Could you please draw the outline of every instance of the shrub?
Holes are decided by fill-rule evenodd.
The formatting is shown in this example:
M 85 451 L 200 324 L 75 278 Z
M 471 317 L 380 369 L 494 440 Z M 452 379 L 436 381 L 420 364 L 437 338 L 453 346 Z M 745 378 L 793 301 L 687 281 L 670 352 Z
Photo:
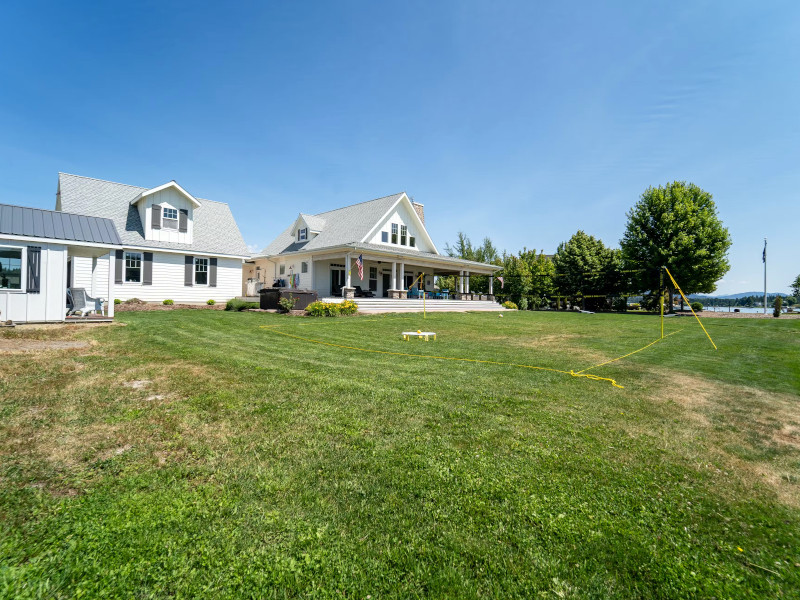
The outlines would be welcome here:
M 777 318 L 780 317 L 782 304 L 782 297 L 778 295 L 775 299 L 774 304 L 773 316 Z
M 519 305 L 519 309 L 522 310 L 527 310 L 528 308 L 528 299 L 524 297 L 523 296 L 520 300 Z
M 171 299 L 166 299 L 164 300 L 163 301 L 163 305 L 173 305 L 174 303 L 175 302 Z
M 340 303 L 333 302 L 329 303 L 318 301 L 311 303 L 306 309 L 307 315 L 317 317 L 334 317 L 342 315 L 351 315 L 356 313 L 358 309 L 357 304 L 351 300 L 346 300 Z
M 118 298 L 115 298 L 114 300 L 114 304 L 117 305 L 121 304 L 122 302 L 122 300 Z
M 504 308 L 517 310 L 519 308 L 518 307 L 514 302 L 510 301 L 506 301 L 501 304 Z
M 695 301 L 690 304 L 691 307 L 693 311 L 698 312 L 703 310 L 703 305 L 700 301 Z
M 210 299 L 208 300 L 207 301 L 207 305 L 211 306 L 216 304 L 216 301 L 214 299 Z
M 229 300 L 226 304 L 225 311 L 241 311 L 243 310 L 259 308 L 259 304 L 255 302 L 249 302 L 235 298 Z
M 279 305 L 285 312 L 289 312 L 293 310 L 297 302 L 297 298 L 283 297 L 278 300 Z
M 145 302 L 137 298 L 131 298 L 127 300 L 126 299 L 125 304 L 131 305 L 135 304 L 137 305 L 146 304 Z

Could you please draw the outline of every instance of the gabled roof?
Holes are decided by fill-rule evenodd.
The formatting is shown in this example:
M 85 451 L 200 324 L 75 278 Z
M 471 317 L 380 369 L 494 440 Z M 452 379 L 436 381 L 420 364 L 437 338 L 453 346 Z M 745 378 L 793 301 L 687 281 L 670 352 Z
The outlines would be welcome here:
M 148 196 L 168 188 L 172 188 L 176 190 L 185 197 L 196 207 L 200 207 L 200 202 L 176 182 L 173 179 L 172 181 L 140 193 L 138 196 L 131 200 L 131 204 L 136 204 L 140 201 Z
M 155 189 L 133 186 L 59 172 L 59 210 L 110 219 L 116 227 L 123 245 L 212 253 L 246 257 L 250 254 L 227 204 L 203 199 L 196 199 L 199 205 L 193 209 L 193 244 L 187 244 L 146 240 L 138 208 L 130 203 L 145 192 L 150 192 Z
M 318 233 L 322 231 L 324 227 L 325 223 L 325 219 L 319 216 L 313 215 L 309 215 L 301 213 L 299 216 L 307 225 L 311 232 Z
M 0 234 L 89 243 L 120 246 L 122 243 L 113 222 L 109 219 L 41 209 L 0 204 Z
M 302 215 L 313 230 L 313 226 L 308 221 L 308 216 L 321 225 L 319 234 L 307 241 L 297 242 L 294 230 L 296 221 L 263 250 L 261 254 L 269 256 L 289 252 L 318 250 L 324 248 L 362 242 L 364 238 L 397 202 L 405 193 L 400 193 L 314 215 Z

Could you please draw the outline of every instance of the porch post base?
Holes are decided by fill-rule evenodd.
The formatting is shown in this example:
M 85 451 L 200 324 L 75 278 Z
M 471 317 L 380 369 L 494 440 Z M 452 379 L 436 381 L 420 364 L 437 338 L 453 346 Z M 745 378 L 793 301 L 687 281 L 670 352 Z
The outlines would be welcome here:
M 342 290 L 342 297 L 345 299 L 353 299 L 355 296 L 355 288 L 349 287 L 343 287 Z
M 487 300 L 493 302 L 495 301 L 495 296 L 492 294 L 488 294 L 487 296 Z
M 394 299 L 407 299 L 407 290 L 397 290 L 391 289 L 388 290 L 389 298 Z

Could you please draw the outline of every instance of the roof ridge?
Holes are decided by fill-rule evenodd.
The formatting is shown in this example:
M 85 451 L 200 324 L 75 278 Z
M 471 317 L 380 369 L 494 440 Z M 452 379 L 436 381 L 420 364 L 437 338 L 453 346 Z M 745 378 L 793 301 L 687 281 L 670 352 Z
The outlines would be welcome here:
M 153 189 L 141 186 L 140 186 L 107 180 L 91 177 L 58 171 L 58 175 L 68 175 L 74 177 L 82 178 L 107 183 L 111 183 L 116 185 L 120 185 L 128 187 L 132 187 L 146 190 Z
M 11 207 L 31 210 L 35 210 L 59 214 L 64 214 L 76 216 L 80 216 L 95 219 L 99 219 L 111 221 L 113 223 L 112 219 L 108 217 L 99 217 L 95 215 L 91 215 L 80 213 L 50 209 L 35 207 L 4 203 L 0 203 L 0 206 L 7 206 Z
M 406 193 L 403 191 L 366 201 L 359 202 L 341 207 L 327 211 L 322 213 L 318 213 L 310 216 L 316 216 L 318 217 L 322 215 L 327 214 L 348 208 L 356 206 L 367 203 L 374 202 L 395 196 L 400 196 Z

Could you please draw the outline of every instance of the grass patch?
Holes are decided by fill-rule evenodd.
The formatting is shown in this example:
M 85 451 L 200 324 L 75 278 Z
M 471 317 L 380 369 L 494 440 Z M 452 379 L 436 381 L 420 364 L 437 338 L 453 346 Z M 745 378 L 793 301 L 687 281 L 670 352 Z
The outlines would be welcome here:
M 92 342 L 82 347 L 2 356 L 0 391 L 0 598 L 114 597 L 561 597 L 565 598 L 796 597 L 800 586 L 800 444 L 800 356 L 796 322 L 777 320 L 704 320 L 720 349 L 715 353 L 700 329 L 683 319 L 668 321 L 668 332 L 684 329 L 644 351 L 590 372 L 617 380 L 625 388 L 551 371 L 451 360 L 465 358 L 578 371 L 642 347 L 658 335 L 658 319 L 639 316 L 530 313 L 471 314 L 397 315 L 324 320 L 294 319 L 263 313 L 178 310 L 117 315 L 126 327 L 72 329 L 57 339 Z M 436 330 L 438 342 L 401 341 L 401 330 Z M 296 338 L 377 351 L 365 353 Z

